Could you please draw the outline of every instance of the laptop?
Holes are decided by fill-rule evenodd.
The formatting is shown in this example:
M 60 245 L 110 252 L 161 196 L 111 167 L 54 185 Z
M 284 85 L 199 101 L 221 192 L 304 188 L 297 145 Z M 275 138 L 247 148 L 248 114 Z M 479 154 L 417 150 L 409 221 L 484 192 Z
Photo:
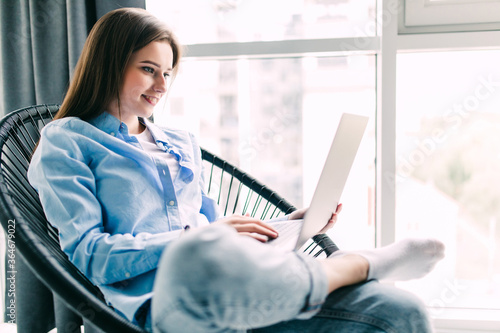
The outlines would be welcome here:
M 325 226 L 335 210 L 338 204 L 367 125 L 369 117 L 345 113 L 341 117 L 339 124 L 324 165 L 309 207 L 303 220 L 296 220 L 276 222 L 268 221 L 278 232 L 280 236 L 267 242 L 272 245 L 291 250 L 299 250 L 306 242 L 309 239 L 316 234 Z

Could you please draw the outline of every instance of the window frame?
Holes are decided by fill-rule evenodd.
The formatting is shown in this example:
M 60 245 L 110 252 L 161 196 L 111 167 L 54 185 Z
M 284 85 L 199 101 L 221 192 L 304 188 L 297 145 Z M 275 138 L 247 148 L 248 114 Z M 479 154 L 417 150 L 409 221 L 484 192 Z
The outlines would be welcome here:
M 470 1 L 454 0 L 454 3 L 448 0 L 401 0 L 399 20 L 399 33 L 416 33 L 449 32 L 482 31 L 495 30 L 500 29 L 500 0 L 480 0 Z

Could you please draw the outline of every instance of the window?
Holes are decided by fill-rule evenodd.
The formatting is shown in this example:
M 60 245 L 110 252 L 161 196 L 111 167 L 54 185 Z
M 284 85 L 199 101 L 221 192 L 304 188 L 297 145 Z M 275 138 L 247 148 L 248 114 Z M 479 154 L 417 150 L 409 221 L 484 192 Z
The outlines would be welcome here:
M 341 111 L 369 115 L 371 120 L 342 198 L 345 208 L 331 236 L 342 249 L 356 249 L 384 245 L 402 237 L 419 235 L 438 237 L 446 243 L 448 256 L 427 279 L 398 284 L 418 294 L 428 305 L 438 332 L 450 332 L 456 328 L 491 332 L 499 330 L 500 250 L 500 227 L 496 222 L 497 178 L 490 174 L 498 169 L 497 128 L 500 100 L 500 70 L 494 61 L 500 57 L 500 33 L 492 30 L 497 23 L 490 20 L 448 21 L 412 21 L 418 10 L 395 0 L 361 1 L 296 0 L 292 1 L 147 1 L 148 7 L 174 27 L 188 51 L 166 104 L 154 117 L 160 123 L 189 129 L 197 135 L 202 145 L 238 165 L 276 190 L 296 206 L 308 205 Z M 446 8 L 451 1 L 431 1 L 425 6 Z M 422 34 L 421 32 L 476 31 L 465 33 Z M 452 1 L 456 5 L 473 3 Z M 471 10 L 469 17 L 481 11 Z
M 357 248 L 375 245 L 375 164 L 375 159 L 376 59 L 373 51 L 353 52 L 353 48 L 360 49 L 350 39 L 341 43 L 331 37 L 353 37 L 361 33 L 358 26 L 373 26 L 375 1 L 365 0 L 340 2 L 331 0 L 288 1 L 195 1 L 189 2 L 167 1 L 148 1 L 148 9 L 161 17 L 172 26 L 183 43 L 188 44 L 187 55 L 164 106 L 155 115 L 155 122 L 188 129 L 197 135 L 203 147 L 216 153 L 250 173 L 276 191 L 297 207 L 308 206 L 341 114 L 347 112 L 368 115 L 372 120 L 355 163 L 343 197 L 344 209 L 342 215 L 351 222 L 340 226 L 332 237 L 343 247 Z M 255 50 L 256 42 L 263 52 L 249 56 L 244 50 Z M 207 57 L 203 50 L 217 49 L 218 55 Z M 362 34 L 374 36 L 376 28 Z M 236 47 L 241 54 L 235 55 L 230 51 Z M 292 39 L 294 43 L 280 44 L 287 41 Z M 326 51 L 316 54 L 318 48 Z M 274 46 L 276 53 L 268 51 Z M 174 110 L 181 105 L 183 111 Z M 344 56 L 345 49 L 350 53 Z
M 366 55 L 345 57 L 305 57 L 196 61 L 187 61 L 183 63 L 165 105 L 155 115 L 155 122 L 171 126 L 185 128 L 196 134 L 203 147 L 218 154 L 249 172 L 255 177 L 276 191 L 297 207 L 306 206 L 310 201 L 342 111 L 366 115 L 373 119 L 375 110 L 375 57 Z M 334 235 L 340 243 L 347 242 L 343 247 L 357 245 L 348 236 L 355 232 L 358 246 L 374 246 L 374 159 L 375 155 L 374 120 L 364 139 L 343 197 L 345 204 L 343 213 L 351 222 L 339 228 Z M 173 109 L 180 104 L 184 107 L 181 116 Z
M 401 284 L 420 294 L 430 307 L 434 315 L 440 316 L 456 308 L 479 309 L 500 309 L 500 222 L 500 196 L 497 172 L 500 168 L 500 69 L 498 62 L 500 51 L 469 51 L 465 52 L 447 52 L 402 54 L 398 56 L 397 159 L 396 185 L 397 193 L 397 238 L 419 235 L 438 237 L 447 244 L 447 256 L 437 269 L 425 278 L 417 281 Z

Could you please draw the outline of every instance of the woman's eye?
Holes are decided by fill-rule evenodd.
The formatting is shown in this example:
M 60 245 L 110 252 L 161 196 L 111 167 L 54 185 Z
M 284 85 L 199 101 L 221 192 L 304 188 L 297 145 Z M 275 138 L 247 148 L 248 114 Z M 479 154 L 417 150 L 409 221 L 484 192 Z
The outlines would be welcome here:
M 145 71 L 152 74 L 154 73 L 154 69 L 150 67 L 144 66 L 146 67 L 142 67 L 144 71 Z
M 170 77 L 170 73 L 165 73 L 163 74 L 164 78 L 166 78 Z

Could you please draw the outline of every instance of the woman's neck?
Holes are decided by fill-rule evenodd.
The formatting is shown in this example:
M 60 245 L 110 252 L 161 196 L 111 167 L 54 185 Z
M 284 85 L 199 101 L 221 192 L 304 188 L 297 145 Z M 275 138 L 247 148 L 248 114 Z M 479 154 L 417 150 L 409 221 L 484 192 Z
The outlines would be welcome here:
M 129 134 L 134 134 L 134 135 L 142 133 L 145 129 L 146 128 L 144 124 L 141 123 L 137 117 L 136 116 L 134 121 L 124 122 L 126 121 L 122 121 L 127 125 Z

